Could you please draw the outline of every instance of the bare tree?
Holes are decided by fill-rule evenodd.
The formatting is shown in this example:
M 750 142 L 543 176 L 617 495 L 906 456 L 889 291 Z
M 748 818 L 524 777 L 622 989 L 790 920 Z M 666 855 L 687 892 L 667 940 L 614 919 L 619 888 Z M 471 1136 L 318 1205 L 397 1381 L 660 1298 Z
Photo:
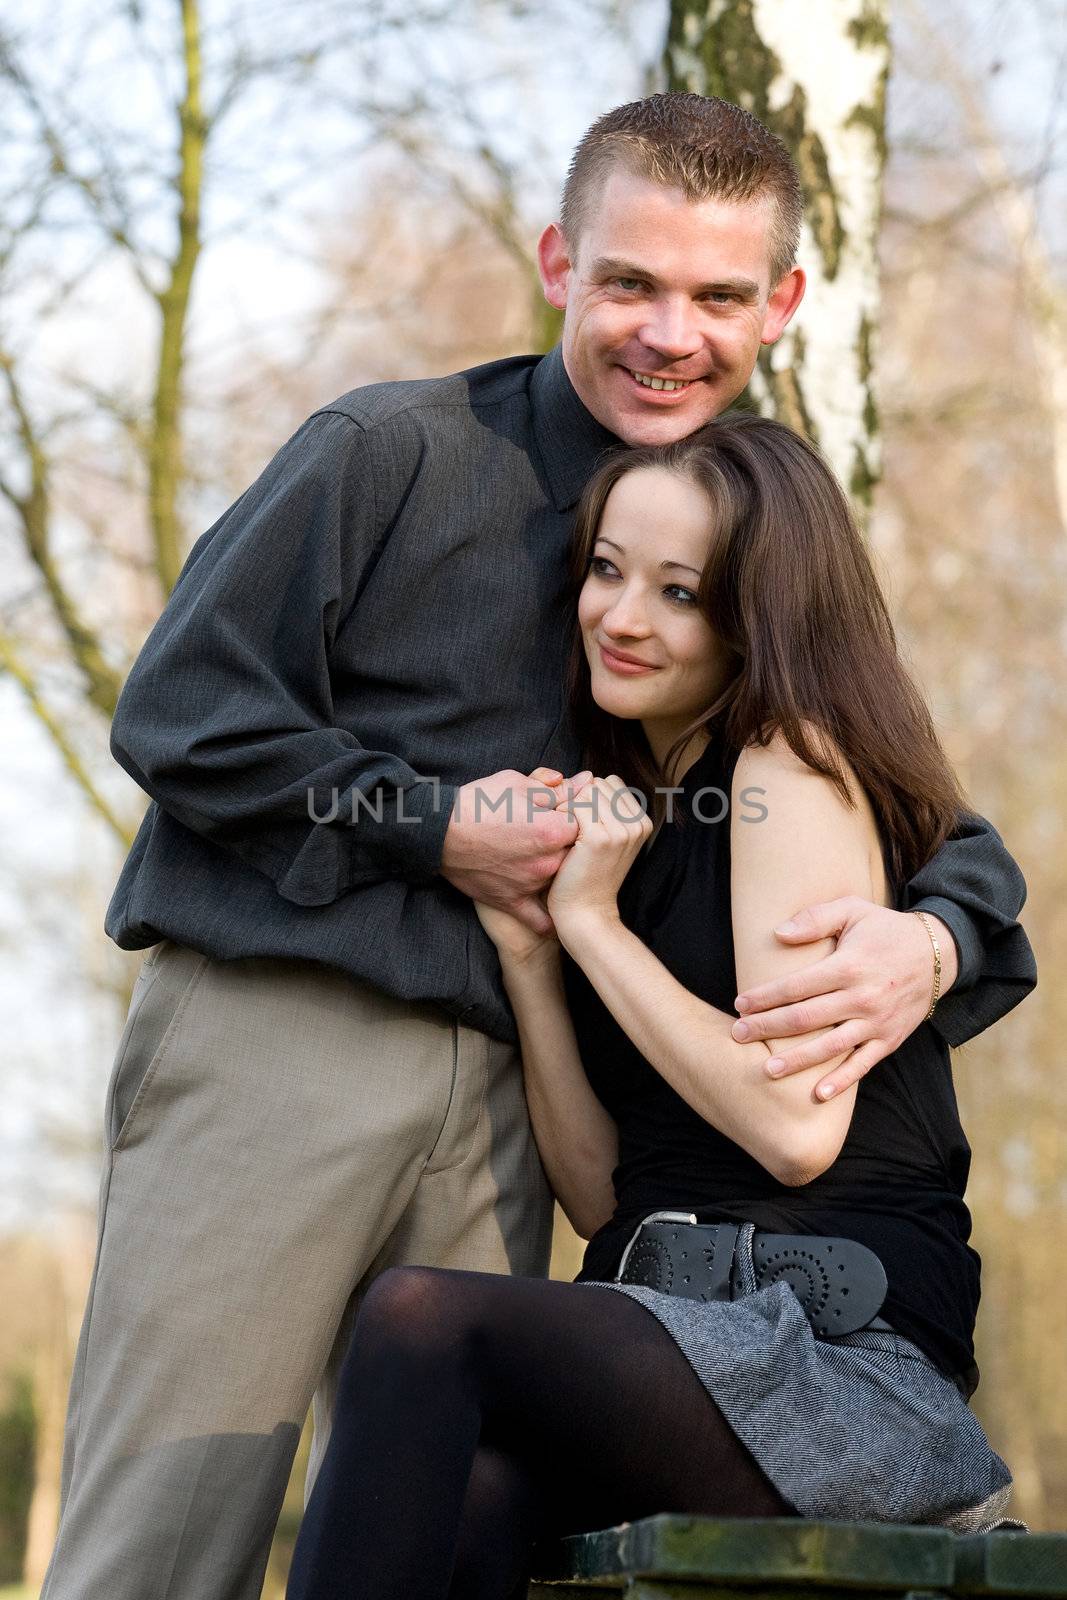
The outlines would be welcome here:
M 0 527 L 12 576 L 0 598 L 0 670 L 17 684 L 87 800 L 121 845 L 129 845 L 135 821 L 103 758 L 106 731 L 130 659 L 173 586 L 214 485 L 203 472 L 211 403 L 233 392 L 228 374 L 249 355 L 226 329 L 195 339 L 197 294 L 207 261 L 232 255 L 251 239 L 313 272 L 303 228 L 336 197 L 339 175 L 367 173 L 366 159 L 390 151 L 420 165 L 423 192 L 433 179 L 448 213 L 482 229 L 513 264 L 533 338 L 547 346 L 555 327 L 535 306 L 530 206 L 539 193 L 489 109 L 505 93 L 517 101 L 532 93 L 520 44 L 539 36 L 522 0 L 388 0 L 373 8 L 312 0 L 298 8 L 231 3 L 208 22 L 197 0 L 165 0 L 91 8 L 63 0 L 61 16 L 0 31 L 5 167 L 0 183 L 0 467 Z M 627 0 L 586 0 L 566 13 L 614 26 Z M 98 341 L 91 366 L 48 339 L 54 327 L 57 340 L 75 327 Z M 299 317 L 291 313 L 289 370 L 300 372 Z M 98 340 L 105 319 L 113 338 Z
M 1059 1043 L 1067 1018 L 1062 987 L 1047 980 L 1063 960 L 1066 875 L 1058 843 L 1067 801 L 1067 727 L 1062 690 L 1067 580 L 1061 477 L 1062 410 L 1057 387 L 1064 294 L 1038 216 L 1039 187 L 1063 182 L 1055 161 L 1056 131 L 1065 117 L 1057 77 L 1025 143 L 993 113 L 1006 29 L 1031 28 L 1038 50 L 1043 23 L 1038 6 L 1022 5 L 967 30 L 955 10 L 902 6 L 897 49 L 898 121 L 891 141 L 883 251 L 883 394 L 886 470 L 871 533 L 891 587 L 900 626 L 944 729 L 945 742 L 979 808 L 995 819 L 1021 863 L 1031 889 L 1025 918 L 1042 974 L 1034 999 L 958 1055 L 955 1081 L 974 1157 L 969 1196 L 984 1273 L 977 1348 L 983 1375 L 975 1406 L 1016 1477 L 1015 1510 L 1036 1528 L 1062 1526 L 1067 1510 L 1067 1412 L 1057 1366 L 1067 1335 L 1067 1302 L 1047 1293 L 1067 1244 L 1067 1208 L 1063 1186 Z
M 254 475 L 293 419 L 343 387 L 433 361 L 450 339 L 456 366 L 553 339 L 553 326 L 534 317 L 533 222 L 556 181 L 550 151 L 524 168 L 509 117 L 503 139 L 490 102 L 529 96 L 530 66 L 516 46 L 538 30 L 522 0 L 385 0 L 374 8 L 311 0 L 298 7 L 238 0 L 203 14 L 198 0 L 112 0 L 100 8 L 59 0 L 48 17 L 0 27 L 0 472 L 0 673 L 15 686 L 88 806 L 122 849 L 133 839 L 138 800 L 107 760 L 107 729 L 130 660 L 166 600 L 196 532 Z M 39 1463 L 26 1576 L 37 1577 L 54 1530 L 65 1387 L 76 1328 L 56 1310 L 38 1342 Z M 279 304 L 278 328 L 221 314 L 207 275 L 240 253 L 316 275 L 312 307 Z M 66 1099 L 41 1117 L 40 1145 L 90 1162 L 97 1143 Z M 623 0 L 586 0 L 558 11 L 571 30 L 580 14 L 613 26 Z M 38 881 L 26 900 L 62 904 L 69 934 L 71 885 Z M 111 952 L 120 1015 L 133 972 Z M 25 1045 L 13 1070 L 41 1076 L 41 1064 Z M 342 219 L 361 250 L 358 264 L 341 250 Z M 104 958 L 84 962 L 104 987 L 113 977 Z M 403 314 L 421 308 L 421 351 Z M 242 442 L 241 473 L 219 445 Z M 376 270 L 367 271 L 367 238 L 378 244 Z M 410 203 L 396 217 L 396 184 Z M 337 202 L 345 178 L 353 198 Z M 436 353 L 424 335 L 439 329 Z
M 1039 170 L 1029 177 L 1014 170 L 974 74 L 961 59 L 956 43 L 964 20 L 955 6 L 936 24 L 916 0 L 905 0 L 909 22 L 954 105 L 976 179 L 964 203 L 964 215 L 979 209 L 992 214 L 1011 252 L 1012 272 L 1029 325 L 1041 410 L 1052 456 L 1054 481 L 1062 529 L 1067 533 L 1067 291 L 1057 278 L 1036 212 L 1033 180 L 1041 175 Z M 1060 53 L 1063 73 L 1067 74 L 1067 15 L 1061 18 Z

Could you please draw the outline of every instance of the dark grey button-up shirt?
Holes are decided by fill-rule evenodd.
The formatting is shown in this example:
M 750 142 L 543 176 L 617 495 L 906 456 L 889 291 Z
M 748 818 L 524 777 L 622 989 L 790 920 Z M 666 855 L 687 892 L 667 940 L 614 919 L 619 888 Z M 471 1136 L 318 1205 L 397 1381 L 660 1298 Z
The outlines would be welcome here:
M 153 798 L 107 909 L 106 931 L 121 947 L 135 950 L 167 937 L 218 958 L 276 956 L 321 961 L 402 998 L 431 1001 L 498 1038 L 516 1037 L 495 954 L 466 899 L 437 874 L 456 787 L 503 768 L 576 770 L 579 756 L 563 707 L 562 674 L 572 623 L 565 601 L 565 555 L 576 501 L 599 456 L 618 443 L 578 401 L 557 349 L 545 358 L 517 357 L 437 380 L 376 385 L 352 392 L 311 416 L 240 499 L 198 541 L 124 688 L 112 727 L 112 754 Z M 960 948 L 960 978 L 936 1014 L 950 1043 L 968 1037 L 1014 1005 L 1033 984 L 1032 956 L 1016 917 L 1025 893 L 1020 873 L 989 824 L 971 817 L 908 889 L 908 900 L 948 922 Z

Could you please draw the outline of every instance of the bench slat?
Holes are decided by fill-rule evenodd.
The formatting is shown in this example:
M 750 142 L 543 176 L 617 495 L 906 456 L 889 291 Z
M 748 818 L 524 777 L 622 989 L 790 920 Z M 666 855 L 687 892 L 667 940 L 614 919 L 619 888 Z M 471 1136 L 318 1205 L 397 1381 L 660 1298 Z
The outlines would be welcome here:
M 540 1579 L 575 1580 L 618 1577 L 663 1580 L 703 1579 L 705 1584 L 785 1585 L 891 1591 L 947 1589 L 953 1581 L 956 1538 L 949 1530 L 799 1519 L 729 1519 L 684 1517 L 666 1514 L 561 1540 L 549 1569 L 542 1562 L 537 1573 Z
M 984 1535 L 968 1535 L 957 1539 L 955 1593 L 962 1595 L 1039 1596 L 1052 1600 L 1067 1596 L 1067 1534 L 1003 1532 Z

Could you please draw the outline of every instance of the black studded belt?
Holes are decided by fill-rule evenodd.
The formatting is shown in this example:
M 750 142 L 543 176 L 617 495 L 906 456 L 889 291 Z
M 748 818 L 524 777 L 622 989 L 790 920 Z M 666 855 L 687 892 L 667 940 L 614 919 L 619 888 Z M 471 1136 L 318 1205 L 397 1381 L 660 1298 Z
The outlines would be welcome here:
M 783 1281 L 794 1291 L 815 1332 L 823 1338 L 849 1334 L 868 1328 L 895 1331 L 878 1315 L 887 1291 L 886 1273 L 876 1253 L 855 1241 L 835 1237 L 777 1234 L 734 1223 L 700 1224 L 692 1213 L 665 1211 L 651 1214 L 641 1222 L 623 1252 L 614 1280 L 700 1301 L 726 1301 Z M 751 1256 L 737 1248 L 742 1233 L 751 1237 Z

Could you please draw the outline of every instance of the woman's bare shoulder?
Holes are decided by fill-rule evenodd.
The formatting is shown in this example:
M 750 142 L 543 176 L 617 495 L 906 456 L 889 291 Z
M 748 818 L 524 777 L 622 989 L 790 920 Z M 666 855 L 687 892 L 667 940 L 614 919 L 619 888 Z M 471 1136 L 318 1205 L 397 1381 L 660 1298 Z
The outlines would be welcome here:
M 759 790 L 764 816 L 758 828 L 735 827 L 731 835 L 745 855 L 754 849 L 766 862 L 771 851 L 783 861 L 807 852 L 825 853 L 828 863 L 862 859 L 878 896 L 885 904 L 885 887 L 880 835 L 873 807 L 854 770 L 835 740 L 824 730 L 810 723 L 804 725 L 812 751 L 842 775 L 849 797 L 847 803 L 837 783 L 802 761 L 779 730 L 763 745 L 751 743 L 741 751 L 734 771 L 733 800 L 739 805 L 745 790 L 751 806 L 753 790 Z

